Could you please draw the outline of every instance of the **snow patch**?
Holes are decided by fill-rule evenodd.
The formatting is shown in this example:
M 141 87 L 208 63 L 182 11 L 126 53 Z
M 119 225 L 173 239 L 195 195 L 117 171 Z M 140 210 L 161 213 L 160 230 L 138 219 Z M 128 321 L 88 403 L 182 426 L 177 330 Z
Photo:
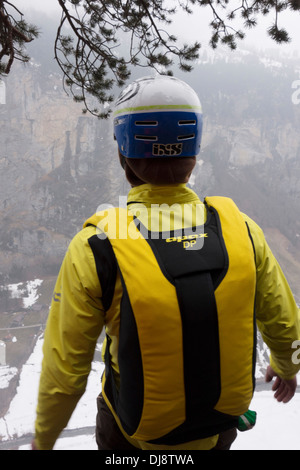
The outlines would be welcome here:
M 42 347 L 44 339 L 42 334 L 38 339 L 33 352 L 26 363 L 23 367 L 20 376 L 19 385 L 5 417 L 0 419 L 0 441 L 6 441 L 29 434 L 34 433 L 34 426 L 36 415 L 37 398 L 42 359 Z M 74 429 L 95 426 L 95 419 L 97 412 L 97 397 L 101 391 L 101 378 L 104 366 L 103 362 L 93 361 L 92 368 L 89 377 L 86 391 L 79 403 L 70 420 L 66 429 Z M 56 450 L 66 445 L 68 449 L 78 445 L 74 444 L 73 438 L 61 438 L 55 447 Z M 81 441 L 81 445 L 89 440 L 94 447 L 94 438 L 86 436 L 85 439 L 76 438 Z
M 18 372 L 17 368 L 6 366 L 1 366 L 0 369 L 0 389 L 4 389 L 9 387 L 9 384 L 10 382 L 15 376 Z
M 37 293 L 38 287 L 42 286 L 43 280 L 39 279 L 34 279 L 36 280 L 28 281 L 25 283 L 8 284 L 7 288 L 10 293 L 12 299 L 17 299 L 22 298 L 23 302 L 23 307 L 28 308 L 32 307 L 37 301 L 40 295 Z

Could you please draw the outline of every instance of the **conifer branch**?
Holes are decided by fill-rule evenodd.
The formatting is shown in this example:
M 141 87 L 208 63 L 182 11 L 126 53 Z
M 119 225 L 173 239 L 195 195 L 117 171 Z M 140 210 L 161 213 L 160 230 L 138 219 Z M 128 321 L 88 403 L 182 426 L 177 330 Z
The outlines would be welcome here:
M 168 2 L 160 0 L 57 0 L 62 13 L 54 45 L 55 59 L 63 75 L 63 86 L 77 102 L 83 102 L 84 111 L 101 118 L 107 117 L 110 112 L 107 105 L 113 101 L 113 90 L 115 86 L 122 86 L 130 76 L 132 67 L 150 67 L 161 73 L 171 75 L 176 60 L 183 71 L 191 71 L 200 49 L 200 43 L 179 45 L 179 40 L 168 32 L 168 27 L 172 22 L 174 15 L 183 11 L 189 14 L 194 14 L 193 8 L 209 8 L 212 16 L 210 45 L 215 48 L 221 43 L 232 49 L 236 48 L 239 40 L 244 39 L 245 33 L 236 24 L 236 20 L 243 23 L 245 29 L 255 28 L 261 15 L 273 14 L 273 21 L 268 30 L 268 34 L 276 43 L 285 43 L 290 40 L 287 30 L 280 26 L 280 13 L 288 9 L 296 13 L 300 11 L 300 0 L 240 0 L 239 5 L 228 0 L 173 0 Z M 22 12 L 14 6 L 13 0 L 0 0 L 0 76 L 9 73 L 15 60 L 26 62 L 30 59 L 26 52 L 26 45 L 38 36 L 38 29 L 25 21 Z M 123 47 L 124 41 L 128 41 L 128 48 Z

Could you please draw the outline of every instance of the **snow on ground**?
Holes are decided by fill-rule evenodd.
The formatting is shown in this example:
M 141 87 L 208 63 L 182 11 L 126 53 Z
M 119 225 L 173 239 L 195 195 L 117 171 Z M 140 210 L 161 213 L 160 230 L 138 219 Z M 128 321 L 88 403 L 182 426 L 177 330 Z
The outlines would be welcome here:
M 27 284 L 27 295 L 23 300 L 24 308 L 29 308 L 38 300 L 39 296 L 37 292 L 38 287 L 42 286 L 43 280 L 38 279 L 33 280 L 35 281 L 28 281 Z
M 257 412 L 257 424 L 251 431 L 247 431 L 243 433 L 239 433 L 238 437 L 231 450 L 300 450 L 299 428 L 300 412 L 300 393 L 296 394 L 291 402 L 287 404 L 278 403 L 273 397 L 273 393 L 265 390 L 260 392 L 256 392 L 252 401 L 250 408 Z
M 23 298 L 23 308 L 29 308 L 38 300 L 39 296 L 38 292 L 37 294 L 38 287 L 42 286 L 43 280 L 38 279 L 34 279 L 36 280 L 28 281 L 25 283 L 9 284 L 7 287 L 11 294 L 11 298 Z
M 4 389 L 8 387 L 10 381 L 17 373 L 18 372 L 17 368 L 6 366 L 0 366 L 0 389 Z
M 20 381 L 17 392 L 10 405 L 10 407 L 5 417 L 0 419 L 0 435 L 3 441 L 22 436 L 34 432 L 34 425 L 38 391 L 38 386 L 41 367 L 43 337 L 39 337 L 34 350 L 27 362 L 23 367 L 20 377 Z M 92 369 L 90 374 L 86 391 L 69 422 L 67 429 L 76 429 L 95 425 L 96 409 L 96 398 L 101 388 L 100 380 L 104 366 L 101 362 L 93 362 Z
M 300 450 L 300 442 L 298 429 L 300 420 L 300 393 L 296 394 L 293 400 L 286 405 L 277 403 L 270 391 L 255 392 L 250 408 L 258 413 L 257 423 L 254 429 L 243 433 L 239 433 L 238 437 L 231 450 Z M 0 435 L 5 441 L 34 432 L 35 411 L 37 399 L 38 384 L 41 364 L 43 338 L 37 340 L 35 349 L 22 370 L 17 394 L 12 401 L 8 412 L 4 418 L 0 419 Z M 66 429 L 77 429 L 87 427 L 94 427 L 96 414 L 96 398 L 100 389 L 100 379 L 104 365 L 94 361 L 88 383 L 86 392 L 79 403 Z M 55 446 L 55 450 L 97 450 L 94 434 L 87 434 L 83 433 L 73 437 L 63 437 L 58 440 Z M 28 450 L 30 446 L 22 446 L 19 450 Z

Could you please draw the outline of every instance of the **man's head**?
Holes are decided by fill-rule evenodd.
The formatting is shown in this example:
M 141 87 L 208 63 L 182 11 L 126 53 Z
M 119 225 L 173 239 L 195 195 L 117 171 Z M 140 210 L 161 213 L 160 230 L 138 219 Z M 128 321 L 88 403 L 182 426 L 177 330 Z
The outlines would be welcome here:
M 134 186 L 145 183 L 160 184 L 186 183 L 195 165 L 196 157 L 200 150 L 202 131 L 202 110 L 198 96 L 190 86 L 178 79 L 168 76 L 145 77 L 134 82 L 123 91 L 117 100 L 114 113 L 114 134 L 118 144 L 120 160 L 129 182 Z

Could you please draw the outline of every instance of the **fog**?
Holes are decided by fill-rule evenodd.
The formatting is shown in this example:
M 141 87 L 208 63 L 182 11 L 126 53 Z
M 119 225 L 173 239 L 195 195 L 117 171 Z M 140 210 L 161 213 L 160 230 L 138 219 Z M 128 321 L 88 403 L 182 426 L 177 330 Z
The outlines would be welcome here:
M 277 49 L 282 52 L 291 51 L 299 51 L 300 39 L 300 30 L 299 26 L 300 12 L 295 12 L 287 10 L 279 14 L 279 20 L 278 25 L 288 30 L 291 40 L 288 44 L 277 44 L 267 35 L 267 30 L 274 21 L 274 13 L 265 16 L 259 15 L 257 26 L 251 30 L 245 30 L 238 14 L 232 26 L 246 33 L 246 38 L 238 43 L 238 48 L 244 44 L 255 47 L 259 49 Z M 172 17 L 172 24 L 166 28 L 183 42 L 189 42 L 195 40 L 199 41 L 203 47 L 208 46 L 211 32 L 209 25 L 213 18 L 210 7 L 193 7 L 193 14 L 187 14 L 181 11 L 179 14 Z M 24 13 L 26 13 L 29 18 L 32 13 L 42 12 L 59 18 L 61 10 L 57 0 L 20 0 L 16 0 L 13 3 Z M 238 6 L 242 2 L 234 0 L 229 2 L 230 9 Z M 170 5 L 174 3 L 174 0 L 169 0 Z

